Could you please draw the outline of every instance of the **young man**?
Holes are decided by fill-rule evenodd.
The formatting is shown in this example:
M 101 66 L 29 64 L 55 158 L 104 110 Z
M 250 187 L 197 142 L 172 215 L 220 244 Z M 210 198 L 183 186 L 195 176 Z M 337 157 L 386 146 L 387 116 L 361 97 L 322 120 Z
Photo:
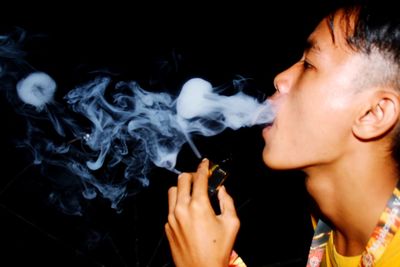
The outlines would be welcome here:
M 277 110 L 275 122 L 263 130 L 265 145 L 262 157 L 268 166 L 275 169 L 302 169 L 306 175 L 306 188 L 318 206 L 316 233 L 311 246 L 307 266 L 400 266 L 400 207 L 400 193 L 397 188 L 399 179 L 398 161 L 400 101 L 400 20 L 395 7 L 381 1 L 377 4 L 372 3 L 341 8 L 323 19 L 308 38 L 308 45 L 301 59 L 274 79 L 277 92 L 270 98 Z M 218 193 L 222 213 L 216 216 L 207 197 L 208 161 L 204 159 L 196 173 L 187 173 L 180 175 L 177 186 L 169 189 L 169 213 L 166 231 L 176 266 L 228 266 L 235 238 L 239 228 L 239 222 L 232 199 L 222 186 Z

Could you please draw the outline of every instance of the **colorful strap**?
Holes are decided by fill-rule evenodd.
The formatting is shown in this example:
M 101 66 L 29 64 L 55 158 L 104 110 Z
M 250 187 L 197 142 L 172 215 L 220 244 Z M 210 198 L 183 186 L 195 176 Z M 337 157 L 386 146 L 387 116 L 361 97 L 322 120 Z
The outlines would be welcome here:
M 360 265 L 362 267 L 366 267 L 373 266 L 375 262 L 379 260 L 388 245 L 393 238 L 400 227 L 400 194 L 399 185 L 395 189 L 388 203 L 380 217 L 379 221 L 372 234 L 368 242 L 365 250 L 362 254 L 362 257 Z
M 386 206 L 380 217 L 379 221 L 374 230 L 361 257 L 360 267 L 372 267 L 380 258 L 383 254 L 386 248 L 400 227 L 400 180 L 394 190 L 391 197 L 388 201 Z M 319 267 L 325 252 L 325 248 L 332 232 L 331 228 L 321 220 L 319 220 L 311 244 L 307 263 L 307 267 Z
M 331 230 L 331 229 L 326 223 L 321 220 L 319 220 L 315 231 L 314 234 L 310 248 L 307 264 L 306 266 L 309 267 L 318 267 L 320 264 L 324 255 L 326 246 L 332 231 Z

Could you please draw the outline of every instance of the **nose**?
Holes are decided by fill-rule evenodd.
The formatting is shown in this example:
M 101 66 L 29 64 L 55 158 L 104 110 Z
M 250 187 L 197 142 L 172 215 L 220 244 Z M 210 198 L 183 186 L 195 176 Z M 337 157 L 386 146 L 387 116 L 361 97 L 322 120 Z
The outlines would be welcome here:
M 293 77 L 294 73 L 293 73 L 295 65 L 294 65 L 290 67 L 277 75 L 276 76 L 274 79 L 274 86 L 277 92 L 280 93 L 287 93 L 289 92 L 292 85 Z

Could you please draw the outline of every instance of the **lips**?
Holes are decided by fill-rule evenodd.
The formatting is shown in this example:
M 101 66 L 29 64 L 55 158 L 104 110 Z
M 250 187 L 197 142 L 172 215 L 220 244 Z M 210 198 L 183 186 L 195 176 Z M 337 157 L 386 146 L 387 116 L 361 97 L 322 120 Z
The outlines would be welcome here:
M 262 131 L 262 135 L 264 138 L 264 139 L 268 138 L 268 134 L 273 126 L 274 126 L 274 122 L 271 123 L 266 125 L 264 125 L 264 127 Z
M 264 126 L 263 131 L 267 131 L 272 128 L 273 124 L 271 123 L 272 124 L 265 125 L 265 128 Z

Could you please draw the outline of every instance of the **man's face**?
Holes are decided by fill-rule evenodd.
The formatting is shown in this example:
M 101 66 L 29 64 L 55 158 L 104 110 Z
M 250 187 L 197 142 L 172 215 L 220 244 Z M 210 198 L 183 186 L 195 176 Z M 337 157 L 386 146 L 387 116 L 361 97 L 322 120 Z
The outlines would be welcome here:
M 352 125 L 359 107 L 358 91 L 354 85 L 363 62 L 364 58 L 350 49 L 346 43 L 343 31 L 344 25 L 339 13 L 335 17 L 333 31 L 329 26 L 329 19 L 322 20 L 308 39 L 309 46 L 305 51 L 301 60 L 296 63 L 275 78 L 276 93 L 271 97 L 271 101 L 276 104 L 277 114 L 273 125 L 264 129 L 263 134 L 266 143 L 263 153 L 263 158 L 266 164 L 272 168 L 281 169 L 304 169 L 308 167 L 335 162 L 345 156 L 350 143 L 355 141 L 352 132 Z

